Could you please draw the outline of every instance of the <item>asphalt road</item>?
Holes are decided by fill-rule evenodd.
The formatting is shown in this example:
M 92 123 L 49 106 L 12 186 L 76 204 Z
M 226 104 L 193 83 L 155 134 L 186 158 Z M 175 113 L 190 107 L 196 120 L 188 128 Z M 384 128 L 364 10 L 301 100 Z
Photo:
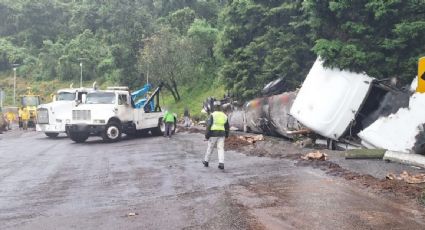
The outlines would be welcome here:
M 259 157 L 251 157 L 235 152 L 226 152 L 225 172 L 217 170 L 217 155 L 213 155 L 209 168 L 204 168 L 200 162 L 207 145 L 200 134 L 178 134 L 170 140 L 160 137 L 149 137 L 127 140 L 111 144 L 100 143 L 100 139 L 92 138 L 85 144 L 76 144 L 66 138 L 48 139 L 42 133 L 16 131 L 0 135 L 0 229 L 425 229 L 424 209 L 416 204 L 380 195 L 355 186 L 340 178 L 327 175 L 320 170 L 307 167 L 296 167 L 292 161 Z

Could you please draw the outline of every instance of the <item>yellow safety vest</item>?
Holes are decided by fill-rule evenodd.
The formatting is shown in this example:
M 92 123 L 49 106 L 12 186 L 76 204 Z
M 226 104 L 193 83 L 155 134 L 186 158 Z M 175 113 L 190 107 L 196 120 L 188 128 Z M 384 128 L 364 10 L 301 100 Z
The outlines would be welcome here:
M 225 131 L 225 125 L 227 121 L 227 117 L 226 114 L 220 111 L 216 111 L 212 113 L 213 121 L 213 125 L 212 123 L 211 130 L 214 131 Z
M 8 120 L 9 121 L 13 121 L 15 119 L 15 115 L 11 112 L 7 112 L 6 117 Z
M 22 114 L 22 120 L 29 120 L 30 116 L 30 112 L 29 111 L 25 111 L 25 109 Z

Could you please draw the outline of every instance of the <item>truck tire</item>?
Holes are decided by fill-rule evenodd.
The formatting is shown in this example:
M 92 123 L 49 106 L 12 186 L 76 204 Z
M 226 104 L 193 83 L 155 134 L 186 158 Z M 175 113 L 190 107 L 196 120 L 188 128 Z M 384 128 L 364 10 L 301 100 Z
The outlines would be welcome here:
M 111 122 L 106 125 L 105 129 L 102 133 L 102 137 L 105 142 L 110 142 L 110 143 L 119 141 L 120 140 L 122 135 L 122 131 L 120 127 L 121 126 L 114 122 Z
M 148 135 L 149 133 L 149 129 L 145 129 L 141 130 L 137 130 L 136 133 L 137 137 L 144 137 Z
M 88 139 L 89 135 L 89 133 L 85 132 L 68 132 L 68 134 L 71 140 L 72 140 L 77 143 L 83 143 Z
M 161 117 L 158 122 L 158 126 L 157 127 L 152 129 L 151 132 L 152 135 L 155 136 L 163 136 L 165 132 L 165 124 L 162 119 Z
M 58 137 L 59 133 L 49 132 L 45 132 L 45 135 L 50 138 L 54 138 Z

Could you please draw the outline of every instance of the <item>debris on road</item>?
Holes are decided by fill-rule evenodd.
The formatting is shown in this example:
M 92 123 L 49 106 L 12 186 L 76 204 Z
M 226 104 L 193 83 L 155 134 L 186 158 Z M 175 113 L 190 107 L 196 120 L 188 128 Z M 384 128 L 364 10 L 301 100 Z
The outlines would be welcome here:
M 314 143 L 313 139 L 309 138 L 304 138 L 306 139 L 299 140 L 295 142 L 295 145 L 301 148 L 310 148 L 314 147 L 315 143 Z
M 398 176 L 392 173 L 389 173 L 386 177 L 387 179 L 392 180 L 401 180 L 406 182 L 410 184 L 418 184 L 425 183 L 425 173 L 418 174 L 416 175 L 412 175 L 405 171 L 404 171 Z
M 135 212 L 131 212 L 126 215 L 129 217 L 136 216 L 139 214 Z
M 193 126 L 189 127 L 178 126 L 178 132 L 182 132 L 197 133 L 204 133 L 205 131 L 205 130 L 198 126 L 197 128 L 197 126 Z
M 300 157 L 302 158 L 300 159 L 309 160 L 318 160 L 323 161 L 327 160 L 327 156 L 328 156 L 326 153 L 322 153 L 318 151 L 314 152 L 307 153 L 305 156 Z
M 238 136 L 238 138 L 242 139 L 252 144 L 256 143 L 258 141 L 262 141 L 264 140 L 264 136 L 262 135 L 245 135 L 243 136 Z
M 251 143 L 244 139 L 237 136 L 232 135 L 225 139 L 225 148 L 231 150 L 242 150 L 243 147 L 251 145 Z

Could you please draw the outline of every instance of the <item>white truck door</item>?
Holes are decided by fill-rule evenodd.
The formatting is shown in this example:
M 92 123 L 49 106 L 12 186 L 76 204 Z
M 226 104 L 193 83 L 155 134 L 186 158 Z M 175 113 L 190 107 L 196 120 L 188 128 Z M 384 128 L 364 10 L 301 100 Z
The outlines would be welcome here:
M 137 120 L 136 123 L 137 129 L 141 129 L 154 128 L 158 126 L 158 122 L 160 117 L 162 117 L 162 112 L 153 112 L 145 113 L 143 109 L 143 108 L 139 109 L 136 109 L 135 115 L 137 113 Z
M 117 115 L 121 121 L 125 122 L 130 121 L 133 119 L 133 109 L 131 106 L 130 102 L 129 97 L 127 94 L 119 93 L 117 95 Z

